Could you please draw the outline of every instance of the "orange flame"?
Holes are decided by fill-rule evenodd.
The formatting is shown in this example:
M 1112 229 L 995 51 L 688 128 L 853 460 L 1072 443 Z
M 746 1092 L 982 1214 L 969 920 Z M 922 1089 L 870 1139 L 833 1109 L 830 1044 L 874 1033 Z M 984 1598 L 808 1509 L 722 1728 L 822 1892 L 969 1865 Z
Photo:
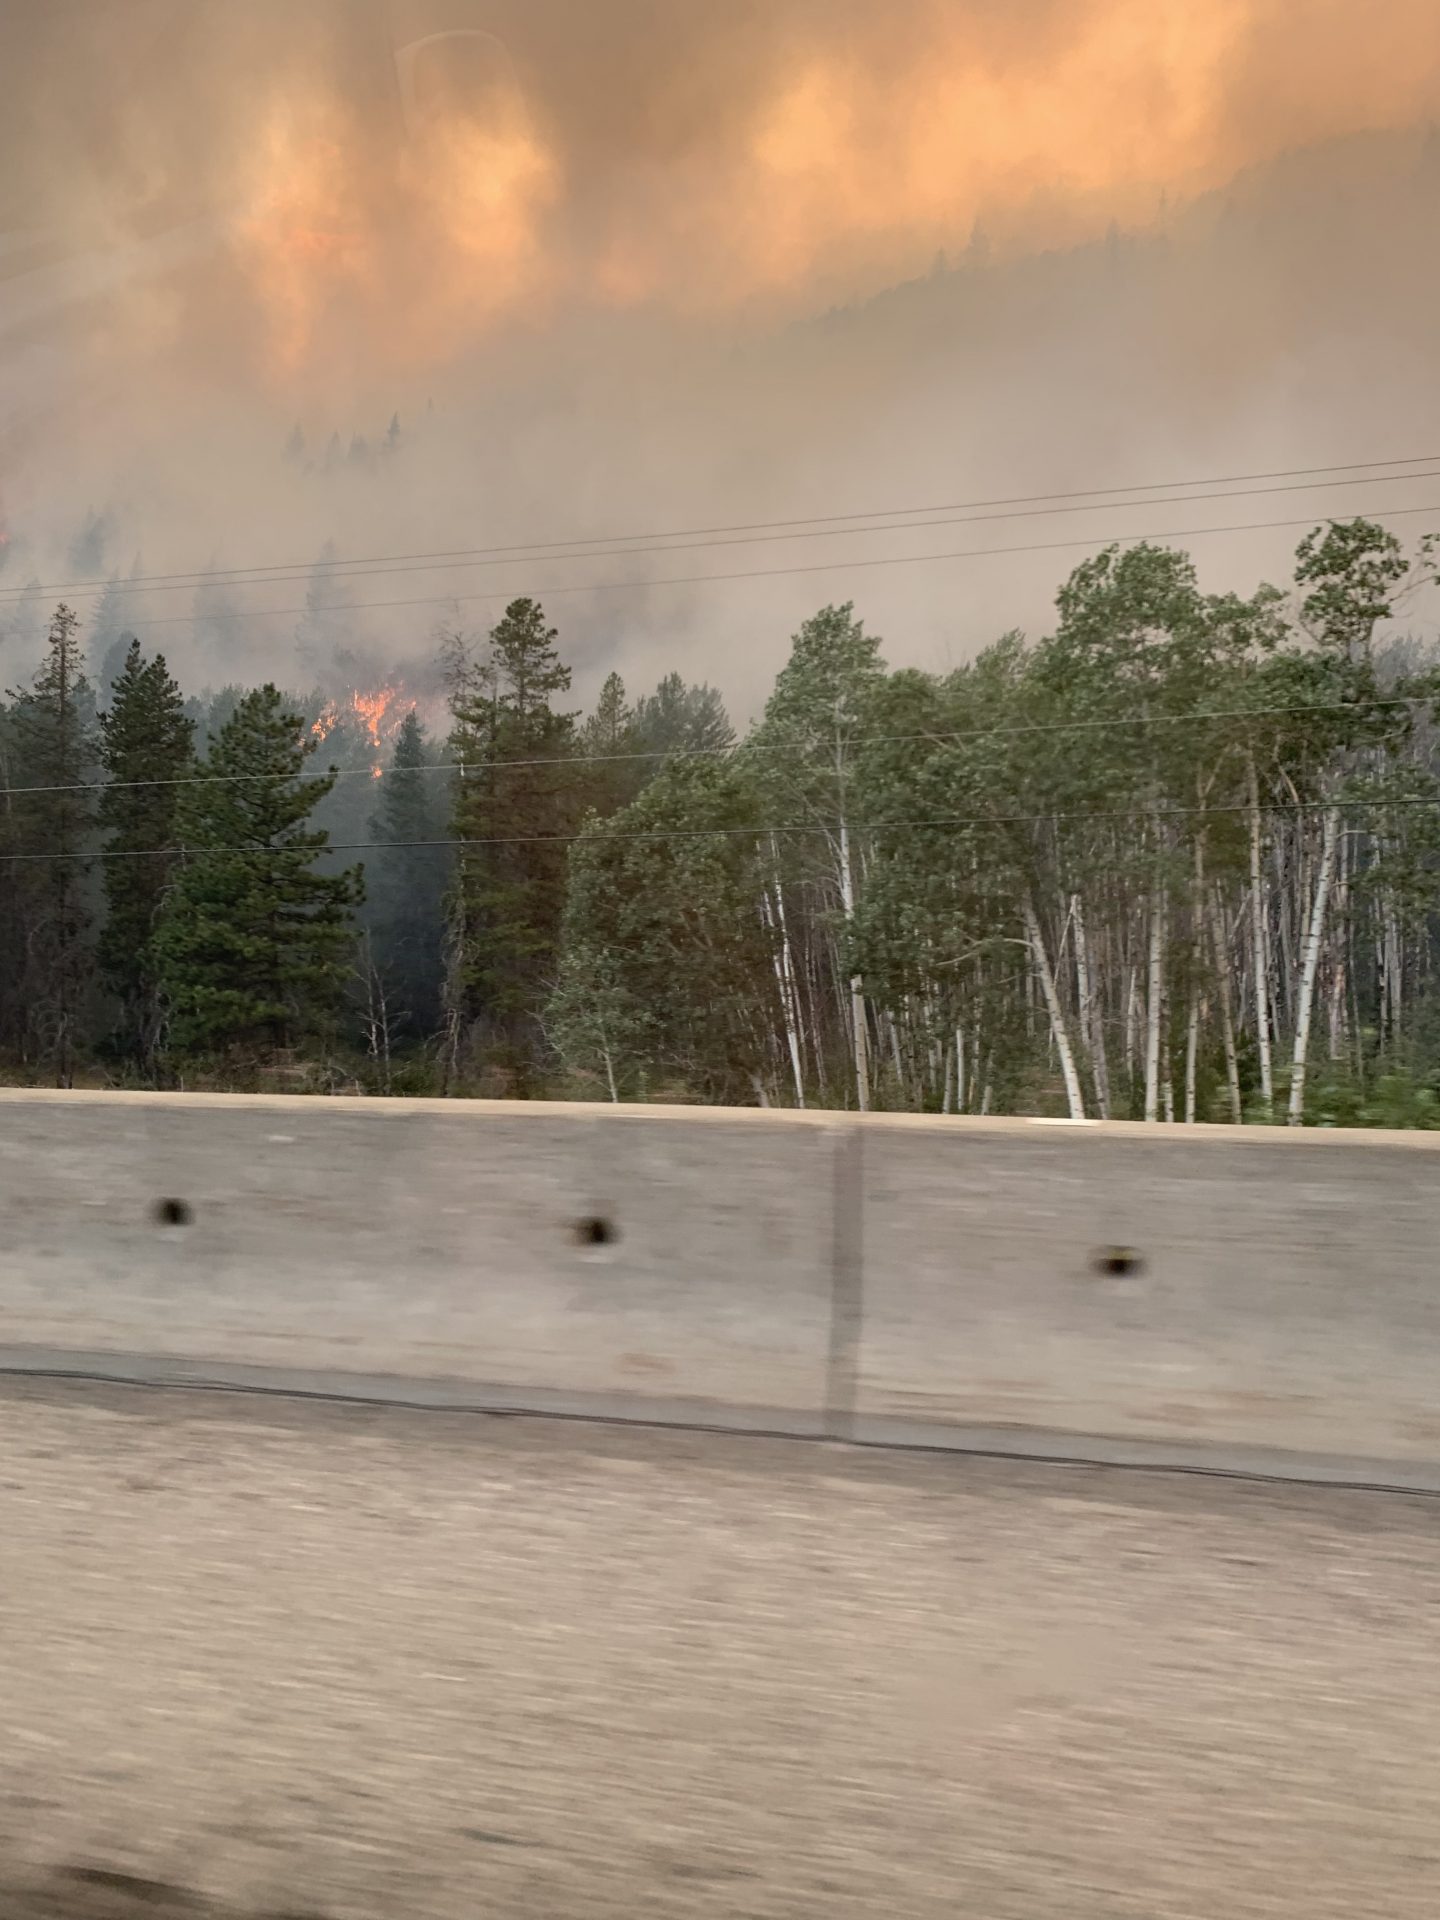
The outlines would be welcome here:
M 372 690 L 354 689 L 339 698 L 328 699 L 310 730 L 316 742 L 324 743 L 343 720 L 353 717 L 364 731 L 376 757 L 372 769 L 372 777 L 379 778 L 384 772 L 381 756 L 397 735 L 407 715 L 418 708 L 418 700 L 408 696 L 399 684 L 388 684 Z

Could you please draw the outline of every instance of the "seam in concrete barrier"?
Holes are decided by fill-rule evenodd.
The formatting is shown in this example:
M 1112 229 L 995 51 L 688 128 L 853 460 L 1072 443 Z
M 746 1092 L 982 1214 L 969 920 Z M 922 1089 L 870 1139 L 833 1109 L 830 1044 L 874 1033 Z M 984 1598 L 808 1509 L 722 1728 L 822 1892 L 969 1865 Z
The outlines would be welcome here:
M 833 1135 L 832 1185 L 831 1304 L 823 1420 L 824 1434 L 839 1441 L 853 1438 L 857 1407 L 864 1310 L 863 1237 L 863 1175 L 864 1131 L 860 1125 L 848 1124 L 836 1128 Z

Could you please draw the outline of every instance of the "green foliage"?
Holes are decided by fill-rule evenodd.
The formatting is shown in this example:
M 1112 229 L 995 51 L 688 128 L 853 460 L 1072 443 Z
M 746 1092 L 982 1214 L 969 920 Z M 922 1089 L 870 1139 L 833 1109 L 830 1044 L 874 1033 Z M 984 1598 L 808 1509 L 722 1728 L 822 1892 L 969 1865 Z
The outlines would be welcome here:
M 1325 1127 L 1379 1128 L 1397 1130 L 1434 1130 L 1440 1127 L 1440 1073 L 1433 1072 L 1421 1079 L 1405 1068 L 1382 1071 L 1368 1084 L 1352 1074 L 1333 1070 L 1317 1079 L 1307 1095 L 1306 1124 Z
M 571 675 L 555 649 L 557 636 L 537 603 L 524 598 L 511 604 L 490 635 L 487 655 L 477 667 L 462 667 L 453 678 L 451 757 L 464 769 L 455 789 L 453 824 L 458 843 L 453 917 L 454 945 L 449 991 L 460 1022 L 482 1038 L 483 1053 L 511 1076 L 516 1092 L 528 1091 L 544 1052 L 539 1013 L 555 979 L 568 841 L 578 825 L 584 803 L 584 769 L 577 752 L 574 715 L 551 704 L 570 687 Z
M 673 762 L 632 805 L 606 822 L 593 821 L 572 853 L 565 933 L 565 964 L 548 1012 L 557 1051 L 574 1066 L 601 1072 L 624 1091 L 670 1078 L 703 1099 L 748 1102 L 769 1062 L 767 982 L 773 992 L 773 950 L 755 903 L 763 882 L 760 797 L 746 769 L 726 761 L 694 760 Z
M 735 744 L 735 736 L 721 695 L 709 685 L 688 686 L 680 675 L 673 672 L 662 679 L 653 694 L 639 699 L 627 730 L 632 752 L 648 755 L 700 755 L 724 753 Z
M 6 1022 L 24 1057 L 53 1070 L 58 1085 L 70 1085 L 88 1021 L 93 961 L 92 915 L 84 856 L 89 849 L 94 809 L 90 785 L 95 775 L 95 709 L 92 691 L 80 667 L 77 615 L 61 604 L 51 622 L 44 659 L 30 687 L 15 695 L 10 720 L 13 789 L 7 804 L 7 835 L 13 854 L 8 921 L 10 947 Z
M 1034 639 L 1009 633 L 948 674 L 890 668 L 851 605 L 824 606 L 795 633 L 759 722 L 738 742 L 717 692 L 671 673 L 637 699 L 612 672 L 584 718 L 566 709 L 571 676 L 538 603 L 513 601 L 477 653 L 448 643 L 452 738 L 438 746 L 411 715 L 381 784 L 368 779 L 374 743 L 355 719 L 262 690 L 231 687 L 192 702 L 121 633 L 123 586 L 105 594 L 89 636 L 115 686 L 95 763 L 92 697 L 79 674 L 73 615 L 57 614 L 38 678 L 0 710 L 0 1048 L 12 1070 L 67 1079 L 103 1039 L 106 1070 L 150 1074 L 164 1058 L 222 1084 L 258 1084 L 279 1069 L 313 1088 L 548 1093 L 898 1108 L 1431 1126 L 1440 1089 L 1440 670 L 1434 645 L 1394 640 L 1396 614 L 1437 569 L 1433 539 L 1410 551 L 1373 522 L 1322 526 L 1300 544 L 1292 583 L 1243 595 L 1205 592 L 1187 554 L 1144 543 L 1087 558 L 1060 590 L 1054 628 Z M 300 639 L 331 672 L 353 637 L 332 560 L 321 556 Z M 4 620 L 10 641 L 41 655 L 40 607 L 20 602 Z M 351 946 L 358 882 L 344 845 L 367 842 L 369 893 Z M 217 579 L 197 601 L 198 635 L 220 634 Z M 346 779 L 306 778 L 319 738 Z M 192 731 L 206 760 L 188 782 Z
M 143 1063 L 152 1057 L 159 1041 L 162 1013 L 154 940 L 163 901 L 174 870 L 178 840 L 177 821 L 186 775 L 192 771 L 194 724 L 185 714 L 179 685 L 170 677 L 163 654 L 146 663 L 138 641 L 131 640 L 114 686 L 109 710 L 101 716 L 102 761 L 108 782 L 100 797 L 99 818 L 106 835 L 103 879 L 107 917 L 97 950 L 102 980 L 119 1005 L 115 1040 L 120 1053 Z
M 586 718 L 577 735 L 580 751 L 590 763 L 586 788 L 588 807 L 603 818 L 635 799 L 671 758 L 715 757 L 727 753 L 735 746 L 735 734 L 719 692 L 706 685 L 688 686 L 677 672 L 664 677 L 652 695 L 644 696 L 631 709 L 621 677 L 612 672 L 603 685 L 594 712 Z
M 403 1045 L 435 1033 L 442 1009 L 445 898 L 452 874 L 452 853 L 441 843 L 448 838 L 450 799 L 447 781 L 435 772 L 438 758 L 415 711 L 407 713 L 396 738 L 390 766 L 379 786 L 379 804 L 369 821 L 369 837 L 377 844 L 366 865 L 367 893 L 365 921 L 371 935 L 373 959 L 389 1002 L 397 1038 Z
M 268 1056 L 308 1038 L 333 1034 L 350 965 L 352 938 L 350 911 L 361 891 L 357 874 L 323 875 L 313 870 L 326 836 L 309 825 L 310 813 L 334 777 L 306 780 L 303 767 L 313 748 L 303 715 L 288 709 L 278 690 L 268 684 L 242 698 L 201 768 L 206 778 L 187 790 L 178 820 L 185 856 L 163 911 L 155 942 L 159 978 L 169 1015 L 168 1044 L 176 1054 Z

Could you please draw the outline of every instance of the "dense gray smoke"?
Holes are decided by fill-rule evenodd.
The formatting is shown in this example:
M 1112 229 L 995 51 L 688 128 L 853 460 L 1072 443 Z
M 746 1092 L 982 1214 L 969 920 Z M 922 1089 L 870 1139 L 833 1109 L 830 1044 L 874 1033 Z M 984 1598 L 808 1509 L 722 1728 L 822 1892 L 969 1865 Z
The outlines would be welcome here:
M 317 0 L 301 9 L 267 0 L 11 0 L 0 37 L 0 673 L 25 673 L 33 624 L 61 584 L 96 626 L 125 624 L 170 653 L 190 681 L 359 677 L 429 655 L 437 626 L 485 627 L 510 593 L 544 595 L 588 686 L 613 663 L 639 682 L 672 668 L 719 681 L 743 712 L 762 692 L 797 621 L 819 601 L 855 596 L 900 661 L 943 666 L 1010 624 L 1036 625 L 1086 539 L 1440 503 L 1440 480 L 759 544 L 374 572 L 363 560 L 916 506 L 1429 453 L 1440 428 L 1431 366 L 1440 196 L 1440 11 L 1414 0 L 1369 9 L 1337 0 L 900 0 L 883 10 L 857 0 L 605 0 Z M 1206 579 L 1240 586 L 1282 568 L 1292 529 L 1194 539 Z M 1023 545 L 1047 551 L 849 571 L 840 562 Z M 226 569 L 293 562 L 267 582 L 225 580 Z M 131 575 L 214 573 L 138 593 Z

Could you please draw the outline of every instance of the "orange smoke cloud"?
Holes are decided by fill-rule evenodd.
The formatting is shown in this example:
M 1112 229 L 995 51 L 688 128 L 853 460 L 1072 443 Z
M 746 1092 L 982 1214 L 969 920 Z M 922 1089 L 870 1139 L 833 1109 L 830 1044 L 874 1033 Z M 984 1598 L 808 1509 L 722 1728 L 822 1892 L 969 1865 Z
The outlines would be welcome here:
M 423 127 L 407 145 L 376 153 L 361 117 L 336 98 L 310 97 L 277 101 L 239 196 L 242 210 L 234 227 L 235 257 L 263 315 L 270 366 L 281 378 L 296 375 L 333 349 L 335 333 L 401 362 L 432 359 L 456 350 L 534 290 L 546 260 L 540 218 L 558 196 L 559 162 L 540 142 L 521 104 L 510 101 L 481 120 L 454 117 Z
M 253 176 L 242 184 L 242 207 L 235 240 L 239 260 L 263 312 L 275 365 L 287 374 L 300 368 L 314 345 L 328 304 L 346 287 L 362 297 L 375 272 L 377 235 L 359 197 L 357 173 L 333 109 L 304 113 L 277 103 L 256 146 Z
M 1115 219 L 1152 216 L 1161 197 L 1198 193 L 1296 143 L 1363 129 L 1409 124 L 1440 108 L 1440 10 L 1427 0 L 1389 0 L 1380 23 L 1342 0 L 1076 0 L 1051 10 L 1013 5 L 999 28 L 987 8 L 922 2 L 886 12 L 884 37 L 800 45 L 758 92 L 747 119 L 718 148 L 691 156 L 672 202 L 625 213 L 600 263 L 598 289 L 613 300 L 657 299 L 707 306 L 828 284 L 855 290 L 880 275 L 916 271 L 930 250 L 964 242 L 979 220 L 1045 241 L 1082 239 Z
M 731 66 L 729 95 L 701 102 L 690 124 L 653 141 L 658 102 L 686 80 L 673 54 L 593 81 L 631 89 L 635 111 L 589 147 L 537 70 L 468 108 L 448 103 L 397 145 L 377 136 L 367 115 L 308 69 L 290 74 L 240 182 L 235 255 L 264 318 L 268 365 L 284 380 L 346 352 L 402 365 L 453 355 L 497 323 L 567 303 L 723 312 L 748 302 L 858 292 L 924 266 L 934 249 L 965 242 L 975 224 L 1032 240 L 1068 242 L 1208 187 L 1298 141 L 1413 122 L 1440 108 L 1440 9 L 1430 0 L 1387 0 L 1379 22 L 1345 0 L 1011 0 L 1000 10 L 969 0 L 907 0 L 879 10 L 781 0 L 764 26 L 742 11 L 734 28 L 752 56 Z

